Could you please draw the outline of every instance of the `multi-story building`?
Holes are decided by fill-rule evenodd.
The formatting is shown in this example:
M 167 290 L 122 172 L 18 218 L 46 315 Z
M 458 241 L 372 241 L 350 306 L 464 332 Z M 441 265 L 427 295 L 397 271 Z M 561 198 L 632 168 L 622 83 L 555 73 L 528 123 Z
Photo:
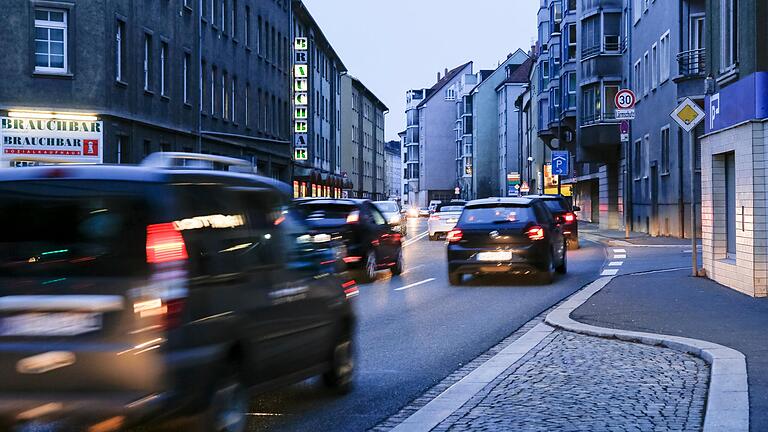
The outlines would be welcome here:
M 472 74 L 472 62 L 468 62 L 449 71 L 446 69 L 444 77 L 438 73 L 438 82 L 428 89 L 412 90 L 407 93 L 407 109 L 408 125 L 406 141 L 408 149 L 406 165 L 408 184 L 408 202 L 413 205 L 425 207 L 433 200 L 447 200 L 455 198 L 457 185 L 456 178 L 452 170 L 445 168 L 455 166 L 455 142 L 456 96 L 452 87 L 463 75 Z
M 341 76 L 341 168 L 350 182 L 347 192 L 349 197 L 360 198 L 381 199 L 386 196 L 385 189 L 385 181 L 384 116 L 388 109 L 361 81 L 348 74 Z
M 22 165 L 43 161 L 52 162 L 138 163 L 149 153 L 159 151 L 190 151 L 233 156 L 251 160 L 260 173 L 288 181 L 291 175 L 289 118 L 290 114 L 290 9 L 286 2 L 245 0 L 224 2 L 220 0 L 139 3 L 81 1 L 31 2 L 24 0 L 9 0 L 3 4 L 1 47 L 6 51 L 6 66 L 0 70 L 0 114 L 20 121 L 3 123 L 3 164 Z M 16 146 L 13 137 L 19 135 L 14 126 L 35 119 L 50 119 L 46 131 L 40 131 L 36 145 Z M 67 150 L 46 145 L 47 137 L 67 143 Z M 78 129 L 65 121 L 79 122 Z
M 401 204 L 404 206 L 409 204 L 408 197 L 407 163 L 406 165 L 407 153 L 406 140 L 407 136 L 407 132 L 404 130 L 398 133 L 398 137 L 400 145 L 400 161 L 401 170 L 399 174 L 400 180 L 400 192 Z
M 385 168 L 384 187 L 384 197 L 388 199 L 401 200 L 402 192 L 402 175 L 403 175 L 401 159 L 401 140 L 386 141 L 384 149 L 385 155 L 384 170 Z
M 499 196 L 513 196 L 519 193 L 507 179 L 515 176 L 519 180 L 521 169 L 525 166 L 522 158 L 520 129 L 522 117 L 522 112 L 516 105 L 517 100 L 527 87 L 534 60 L 526 55 L 526 59 L 521 65 L 511 64 L 507 65 L 504 70 L 505 79 L 495 89 L 497 94 L 498 132 L 497 152 L 498 156 L 498 168 L 497 175 L 499 188 L 497 192 Z
M 706 71 L 705 130 L 701 140 L 702 206 L 702 253 L 706 274 L 712 279 L 749 295 L 762 297 L 768 295 L 768 232 L 765 228 L 768 223 L 766 196 L 768 173 L 768 63 L 768 29 L 765 25 L 768 20 L 768 4 L 763 0 L 705 0 L 706 22 L 703 44 L 706 51 L 705 62 L 688 61 L 686 66 L 702 67 Z
M 630 193 L 628 200 L 632 230 L 645 232 L 655 235 L 683 237 L 691 233 L 690 215 L 691 209 L 691 170 L 699 170 L 700 166 L 691 167 L 689 153 L 693 147 L 698 154 L 699 143 L 696 138 L 692 147 L 687 135 L 669 116 L 683 97 L 690 97 L 704 107 L 704 49 L 703 45 L 705 14 L 703 0 L 683 0 L 672 2 L 645 2 L 634 0 L 628 5 L 632 24 L 631 39 L 627 50 L 628 62 L 625 77 L 631 77 L 630 86 L 637 96 L 636 117 L 631 123 L 631 155 L 627 155 L 632 162 L 629 167 Z M 698 202 L 700 180 L 697 173 L 693 184 L 695 195 L 694 202 Z M 704 125 L 700 124 L 694 138 L 703 134 Z
M 482 71 L 477 74 L 468 73 L 461 76 L 448 91 L 454 93 L 456 106 L 455 117 L 455 152 L 456 156 L 455 165 L 456 186 L 459 190 L 459 198 L 468 199 L 473 198 L 472 187 L 474 173 L 473 152 L 473 112 L 471 91 L 489 71 Z
M 506 170 L 506 161 L 502 161 L 499 149 L 499 97 L 496 91 L 498 86 L 507 78 L 508 69 L 517 69 L 528 57 L 524 51 L 518 49 L 515 53 L 511 54 L 493 71 L 481 72 L 481 79 L 471 92 L 472 101 L 473 123 L 472 132 L 474 169 L 472 197 L 481 198 L 501 195 L 505 194 L 505 185 L 501 178 L 501 170 Z
M 305 6 L 300 0 L 292 0 L 292 32 L 294 42 L 299 38 L 306 38 L 306 50 L 302 49 L 298 55 L 302 56 L 301 63 L 307 65 L 306 77 L 295 77 L 294 82 L 294 96 L 300 96 L 306 99 L 300 106 L 306 108 L 306 112 L 301 113 L 302 126 L 294 125 L 294 136 L 305 136 L 306 154 L 294 161 L 294 173 L 293 177 L 294 195 L 298 197 L 340 197 L 344 188 L 348 186 L 341 171 L 341 77 L 347 70 L 345 66 L 318 25 Z M 289 0 L 281 0 L 285 3 Z

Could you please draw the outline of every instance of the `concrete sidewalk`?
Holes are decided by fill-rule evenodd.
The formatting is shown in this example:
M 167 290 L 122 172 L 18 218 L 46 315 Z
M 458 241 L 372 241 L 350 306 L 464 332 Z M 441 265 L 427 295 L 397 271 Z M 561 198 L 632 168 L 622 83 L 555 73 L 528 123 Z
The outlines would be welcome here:
M 600 241 L 610 246 L 617 246 L 630 245 L 641 246 L 645 245 L 662 246 L 668 246 L 691 245 L 691 239 L 682 239 L 674 237 L 654 237 L 645 233 L 635 232 L 630 232 L 628 239 L 624 230 L 608 230 L 602 229 L 596 224 L 584 222 L 579 222 L 579 233 L 594 237 L 595 240 Z
M 689 269 L 638 275 L 628 275 L 616 277 L 604 288 L 571 314 L 573 320 L 596 326 L 688 337 L 712 342 L 738 350 L 746 356 L 749 388 L 750 429 L 754 431 L 768 430 L 768 331 L 768 299 L 756 299 L 744 295 L 704 278 L 691 278 Z

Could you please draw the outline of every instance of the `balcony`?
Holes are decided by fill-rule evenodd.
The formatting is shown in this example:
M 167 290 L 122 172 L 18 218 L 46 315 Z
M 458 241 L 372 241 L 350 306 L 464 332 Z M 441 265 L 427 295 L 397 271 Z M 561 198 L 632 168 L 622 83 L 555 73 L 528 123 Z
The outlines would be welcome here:
M 681 78 L 693 78 L 704 77 L 706 73 L 706 50 L 702 48 L 703 49 L 697 49 L 680 52 L 677 56 L 677 60 L 679 68 L 679 74 Z
M 617 121 L 615 111 L 611 111 L 603 113 L 582 114 L 581 119 L 581 125 L 585 126 L 603 123 L 613 123 Z

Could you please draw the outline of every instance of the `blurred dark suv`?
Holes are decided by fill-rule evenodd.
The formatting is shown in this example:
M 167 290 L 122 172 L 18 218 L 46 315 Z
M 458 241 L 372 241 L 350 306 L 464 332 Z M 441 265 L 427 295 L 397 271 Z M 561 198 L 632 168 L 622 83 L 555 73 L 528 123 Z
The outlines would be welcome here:
M 346 392 L 352 384 L 354 315 L 348 299 L 357 289 L 334 273 L 335 250 L 314 238 L 291 210 L 287 186 L 270 179 L 232 172 L 123 166 L 60 166 L 0 170 L 0 289 L 0 430 L 12 423 L 76 425 L 83 430 L 96 424 L 103 431 L 152 421 L 188 421 L 205 430 L 243 430 L 251 388 L 262 389 L 322 374 L 327 385 Z M 177 430 L 190 430 L 191 426 L 177 426 Z
M 576 249 L 580 248 L 578 226 L 578 218 L 575 212 L 581 211 L 580 207 L 571 205 L 570 199 L 560 195 L 528 195 L 527 198 L 537 198 L 542 200 L 556 218 L 557 222 L 561 224 L 563 228 L 563 233 L 566 238 L 569 249 Z
M 376 271 L 388 269 L 395 275 L 401 274 L 404 266 L 402 251 L 402 236 L 399 225 L 389 223 L 384 215 L 371 201 L 363 199 L 344 199 L 310 198 L 297 201 L 295 206 L 315 235 L 327 235 L 333 240 L 341 243 L 345 249 L 343 260 L 362 282 L 369 282 L 375 279 Z

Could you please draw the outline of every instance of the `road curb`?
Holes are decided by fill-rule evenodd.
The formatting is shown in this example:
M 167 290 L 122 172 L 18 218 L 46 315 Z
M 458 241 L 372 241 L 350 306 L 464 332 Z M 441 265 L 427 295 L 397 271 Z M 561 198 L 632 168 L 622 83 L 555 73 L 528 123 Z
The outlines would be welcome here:
M 571 313 L 612 281 L 614 277 L 601 277 L 574 294 L 558 307 L 546 316 L 545 322 L 553 327 L 572 332 L 596 337 L 609 338 L 655 346 L 661 346 L 698 356 L 711 365 L 710 380 L 704 417 L 703 432 L 739 431 L 749 431 L 749 398 L 746 363 L 745 356 L 740 352 L 731 348 L 703 340 L 674 336 L 614 329 L 594 326 L 577 322 L 570 317 Z

